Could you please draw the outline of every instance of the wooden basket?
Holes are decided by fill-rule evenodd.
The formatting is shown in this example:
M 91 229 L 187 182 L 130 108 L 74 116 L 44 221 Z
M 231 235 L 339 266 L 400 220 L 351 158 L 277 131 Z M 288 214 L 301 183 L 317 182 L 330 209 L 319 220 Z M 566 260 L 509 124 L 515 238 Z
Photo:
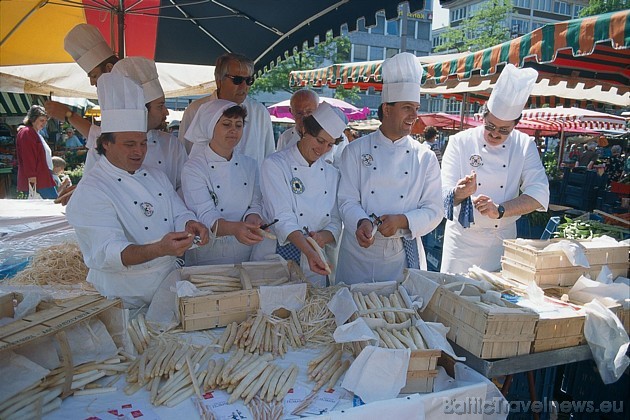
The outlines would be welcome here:
M 549 316 L 549 314 L 542 314 L 536 324 L 534 340 L 532 344 L 532 353 L 540 352 L 575 346 L 585 343 L 584 331 L 585 315 L 581 312 L 576 311 L 573 315 L 562 314 L 564 315 Z
M 504 257 L 516 262 L 537 270 L 561 268 L 575 268 L 563 251 L 559 250 L 553 251 L 542 251 L 546 246 L 560 241 L 562 239 L 542 240 L 527 240 L 527 244 L 518 243 L 519 240 L 510 240 L 503 240 L 504 250 Z M 587 240 L 585 241 L 574 241 L 580 244 L 583 248 L 590 265 L 605 265 L 624 264 L 628 265 L 628 259 L 630 247 L 626 245 L 612 246 L 602 246 L 600 242 Z
M 227 326 L 233 322 L 239 323 L 247 319 L 249 315 L 255 314 L 260 307 L 258 289 L 252 286 L 252 280 L 268 277 L 272 273 L 282 273 L 292 281 L 304 281 L 304 276 L 299 266 L 291 261 L 287 262 L 273 262 L 246 263 L 235 265 L 222 265 L 199 267 L 191 267 L 199 273 L 236 276 L 240 278 L 243 290 L 231 292 L 210 294 L 191 297 L 179 297 L 179 307 L 182 324 L 182 328 L 186 331 L 193 331 Z
M 447 338 L 479 357 L 485 359 L 503 358 L 530 353 L 532 342 L 535 336 L 535 328 L 538 317 L 536 313 L 506 302 L 509 312 L 500 311 L 471 302 L 440 286 L 436 291 L 428 305 L 421 315 L 424 320 L 440 322 L 451 328 L 447 334 Z
M 436 368 L 437 362 L 441 355 L 441 350 L 413 350 L 411 354 L 408 367 L 406 385 L 400 392 L 404 394 L 417 393 L 428 393 L 433 391 L 434 380 L 438 373 Z
M 563 267 L 549 267 L 540 269 L 534 268 L 529 265 L 523 264 L 508 257 L 503 256 L 501 260 L 502 270 L 501 274 L 506 278 L 514 280 L 527 285 L 533 281 L 540 286 L 563 286 L 561 287 L 573 286 L 582 275 L 587 275 L 591 278 L 596 278 L 604 265 L 592 265 L 588 268 L 579 266 Z M 607 264 L 611 271 L 614 277 L 627 275 L 628 267 L 628 262 L 623 263 Z

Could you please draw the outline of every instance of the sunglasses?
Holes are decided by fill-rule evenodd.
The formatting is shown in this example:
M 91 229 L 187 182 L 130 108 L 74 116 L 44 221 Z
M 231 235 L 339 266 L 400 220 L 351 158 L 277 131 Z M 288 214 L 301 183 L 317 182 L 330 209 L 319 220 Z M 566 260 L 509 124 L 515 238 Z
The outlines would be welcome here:
M 233 84 L 238 86 L 245 82 L 247 86 L 251 86 L 254 82 L 254 78 L 250 76 L 251 77 L 235 76 L 227 74 L 224 76 L 230 79 L 231 79 Z
M 511 133 L 512 129 L 503 128 L 503 127 L 497 129 L 497 127 L 492 124 L 488 123 L 484 125 L 485 130 L 492 132 L 498 131 L 499 134 L 504 135 L 508 135 Z

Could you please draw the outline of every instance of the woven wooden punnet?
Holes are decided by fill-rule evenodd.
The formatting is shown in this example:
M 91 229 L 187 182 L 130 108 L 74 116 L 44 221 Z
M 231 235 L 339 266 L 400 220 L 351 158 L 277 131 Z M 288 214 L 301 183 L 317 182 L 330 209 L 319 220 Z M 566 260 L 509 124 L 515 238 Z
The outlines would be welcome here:
M 604 265 L 608 265 L 614 276 L 626 276 L 628 271 L 628 255 L 630 247 L 626 245 L 609 246 L 597 241 L 579 241 L 590 264 L 590 268 L 578 266 L 573 266 L 562 250 L 544 251 L 545 247 L 561 239 L 553 239 L 551 240 L 527 240 L 525 244 L 520 240 L 504 240 L 504 254 L 502 258 L 502 276 L 527 284 L 533 281 L 542 286 L 572 286 L 581 275 L 587 275 L 592 278 L 596 278 Z
M 532 343 L 532 353 L 540 352 L 575 346 L 585 343 L 584 330 L 585 316 L 581 311 L 577 311 L 571 315 L 563 314 L 540 314 L 540 318 L 536 324 L 534 341 Z
M 299 266 L 291 262 L 275 262 L 256 262 L 231 265 L 221 265 L 193 267 L 186 271 L 182 270 L 182 278 L 185 279 L 193 273 L 236 277 L 240 278 L 242 290 L 179 298 L 179 309 L 182 322 L 182 326 L 185 331 L 193 331 L 226 326 L 233 322 L 239 323 L 247 319 L 250 314 L 255 314 L 260 307 L 258 289 L 255 285 L 258 280 L 284 276 L 288 278 L 290 282 L 304 281 L 304 276 Z
M 438 359 L 441 355 L 441 350 L 413 350 L 411 354 L 408 367 L 406 385 L 400 392 L 404 394 L 411 393 L 424 393 L 433 392 L 434 379 L 437 377 L 438 372 L 436 367 Z

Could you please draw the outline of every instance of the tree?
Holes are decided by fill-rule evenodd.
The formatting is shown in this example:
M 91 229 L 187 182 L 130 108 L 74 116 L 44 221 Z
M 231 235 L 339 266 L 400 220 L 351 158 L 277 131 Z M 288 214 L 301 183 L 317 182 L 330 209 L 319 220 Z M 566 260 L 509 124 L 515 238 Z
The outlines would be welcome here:
M 292 89 L 289 86 L 289 72 L 296 70 L 307 70 L 314 69 L 322 65 L 327 60 L 336 63 L 348 62 L 350 59 L 351 44 L 349 38 L 345 36 L 335 38 L 329 33 L 326 40 L 313 47 L 305 49 L 283 60 L 269 71 L 265 72 L 262 76 L 257 78 L 251 89 L 251 93 L 264 92 L 276 92 L 282 90 L 292 93 Z M 348 98 L 359 99 L 355 89 L 349 90 L 346 92 L 341 87 L 342 94 L 338 89 L 335 97 L 342 99 Z
M 628 9 L 630 6 L 630 1 L 626 0 L 590 0 L 589 5 L 581 10 L 579 16 L 584 17 Z
M 435 48 L 435 51 L 455 51 L 459 52 L 470 51 L 476 51 L 496 45 L 509 40 L 510 38 L 510 31 L 506 24 L 507 19 L 512 10 L 512 4 L 510 0 L 491 0 L 469 17 L 461 21 L 459 25 L 448 29 L 442 36 L 446 42 Z

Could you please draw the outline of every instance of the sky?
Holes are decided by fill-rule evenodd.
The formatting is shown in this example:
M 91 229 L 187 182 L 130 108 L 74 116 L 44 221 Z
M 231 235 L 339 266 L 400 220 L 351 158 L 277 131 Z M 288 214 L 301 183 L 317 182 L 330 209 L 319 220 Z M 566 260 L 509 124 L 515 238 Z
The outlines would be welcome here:
M 437 29 L 448 25 L 449 17 L 449 13 L 448 9 L 442 8 L 440 4 L 439 0 L 433 0 L 433 14 L 432 29 Z

